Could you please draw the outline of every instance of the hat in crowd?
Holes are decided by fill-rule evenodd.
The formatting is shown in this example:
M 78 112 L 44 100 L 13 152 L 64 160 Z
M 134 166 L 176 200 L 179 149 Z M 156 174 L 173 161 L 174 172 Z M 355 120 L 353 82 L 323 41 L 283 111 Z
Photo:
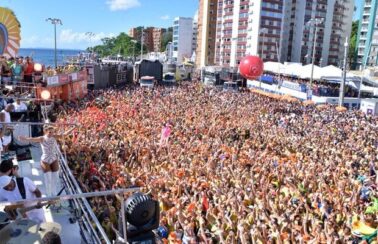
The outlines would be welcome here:
M 43 127 L 44 130 L 50 130 L 54 129 L 54 126 L 53 126 L 49 124 L 44 124 Z
M 9 159 L 5 160 L 3 160 L 0 165 L 0 171 L 1 173 L 5 173 L 12 169 L 14 165 L 13 166 L 13 161 Z
M 0 177 L 0 188 L 4 188 L 5 186 L 9 185 L 12 179 L 13 178 L 5 175 L 4 175 Z

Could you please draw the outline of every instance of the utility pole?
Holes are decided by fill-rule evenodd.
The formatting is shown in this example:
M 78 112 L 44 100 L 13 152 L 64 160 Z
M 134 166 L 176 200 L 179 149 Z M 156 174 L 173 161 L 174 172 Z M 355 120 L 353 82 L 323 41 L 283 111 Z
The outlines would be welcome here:
M 311 93 L 307 96 L 308 100 L 310 98 L 312 98 L 312 89 L 313 77 L 315 58 L 316 51 L 317 37 L 318 25 L 323 23 L 324 19 L 322 18 L 313 18 L 307 23 L 310 25 L 314 24 L 314 31 L 313 44 L 312 61 L 311 72 L 310 83 L 308 92 Z
M 143 52 L 144 38 L 144 27 L 142 27 L 141 31 L 142 29 L 141 38 L 141 61 L 143 58 Z
M 264 45 L 265 35 L 268 30 L 266 28 L 262 28 L 260 31 L 260 34 L 262 34 L 262 38 L 261 57 L 261 58 L 264 63 Z M 259 87 L 261 90 L 261 77 L 260 75 L 259 83 Z
M 131 41 L 133 44 L 133 63 L 135 63 L 135 48 L 137 41 L 135 40 L 131 40 Z
M 343 74 L 343 78 L 340 87 L 339 102 L 339 106 L 343 106 L 344 102 L 345 90 L 346 77 L 347 61 L 348 50 L 349 46 L 348 41 L 348 37 L 346 37 L 346 40 L 344 44 L 344 49 L 345 47 L 344 54 L 344 61 Z

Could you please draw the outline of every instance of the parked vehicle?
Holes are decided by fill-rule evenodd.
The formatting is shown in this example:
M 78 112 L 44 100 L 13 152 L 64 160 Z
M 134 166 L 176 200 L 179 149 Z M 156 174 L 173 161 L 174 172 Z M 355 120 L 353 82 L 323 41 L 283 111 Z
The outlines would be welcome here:
M 163 74 L 163 85 L 172 86 L 176 85 L 177 81 L 176 83 L 175 73 L 170 72 Z
M 142 87 L 153 88 L 155 84 L 155 78 L 152 76 L 145 76 L 141 77 L 139 81 L 140 85 L 140 87 Z

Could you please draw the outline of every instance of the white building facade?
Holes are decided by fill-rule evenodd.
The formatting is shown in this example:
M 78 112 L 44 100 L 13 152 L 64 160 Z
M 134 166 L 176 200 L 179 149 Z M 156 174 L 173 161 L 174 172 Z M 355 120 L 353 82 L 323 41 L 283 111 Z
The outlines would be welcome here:
M 191 18 L 178 17 L 174 19 L 173 32 L 173 42 L 172 40 L 173 48 L 173 60 L 180 64 L 184 61 L 184 58 L 191 58 L 193 53 L 193 19 Z
M 217 0 L 217 14 L 214 64 L 224 66 L 237 67 L 243 57 L 247 55 L 256 55 L 261 57 L 263 61 L 296 62 L 307 64 L 312 62 L 312 54 L 314 43 L 315 26 L 309 23 L 311 19 L 322 19 L 322 23 L 317 25 L 317 37 L 315 43 L 315 63 L 324 66 L 330 64 L 339 66 L 343 61 L 345 39 L 350 36 L 354 5 L 354 0 Z M 199 12 L 207 13 L 206 9 Z
M 357 61 L 356 59 L 357 68 L 366 68 L 366 66 L 374 66 L 378 65 L 378 28 L 377 30 L 378 22 L 378 14 L 377 10 L 378 6 L 378 0 L 363 0 L 361 10 L 359 14 L 360 23 L 359 23 L 357 43 Z
M 315 42 L 315 58 L 314 63 L 320 66 L 325 66 L 329 64 L 341 67 L 344 55 L 344 44 L 347 37 L 349 38 L 351 33 L 352 20 L 354 8 L 354 0 L 309 0 L 297 1 L 291 0 L 285 2 L 284 10 L 283 27 L 284 32 L 283 36 L 281 54 L 282 60 L 292 62 L 299 62 L 305 64 L 312 63 L 313 51 Z M 314 42 L 315 33 L 316 29 L 316 39 Z M 314 28 L 317 20 L 318 24 Z M 311 23 L 311 19 L 315 20 Z

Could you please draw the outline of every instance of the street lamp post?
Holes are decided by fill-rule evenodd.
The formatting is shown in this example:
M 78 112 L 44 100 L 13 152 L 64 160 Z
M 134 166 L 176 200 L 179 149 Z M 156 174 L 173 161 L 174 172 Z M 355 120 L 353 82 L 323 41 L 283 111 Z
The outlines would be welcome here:
M 133 41 L 133 63 L 135 63 L 135 48 L 137 41 L 135 40 L 131 40 L 132 43 Z
M 141 56 L 140 60 L 144 59 L 143 58 L 143 52 L 144 38 L 144 27 L 142 27 L 141 32 Z
M 346 77 L 347 59 L 349 43 L 348 45 L 348 37 L 346 37 L 346 40 L 344 44 L 344 59 L 343 74 L 343 78 L 340 87 L 339 102 L 339 106 L 343 106 L 344 102 L 345 89 Z
M 90 44 L 91 42 L 92 44 L 93 39 L 92 39 L 95 35 L 95 33 L 91 32 L 86 32 L 85 35 L 89 37 Z
M 313 76 L 315 59 L 316 49 L 317 37 L 318 25 L 323 23 L 324 19 L 322 18 L 313 18 L 307 23 L 310 25 L 314 24 L 314 33 L 313 42 L 312 61 L 311 72 L 310 83 L 308 93 L 309 95 L 307 96 L 309 100 L 312 96 L 312 90 Z
M 58 24 L 62 25 L 62 21 L 60 19 L 56 18 L 49 18 L 45 20 L 47 21 L 54 25 L 54 54 L 55 68 L 57 68 L 57 48 L 56 31 L 56 25 Z
M 262 34 L 262 39 L 261 54 L 261 58 L 264 62 L 264 45 L 265 35 L 268 30 L 266 28 L 262 28 L 260 31 L 260 34 Z M 259 83 L 259 87 L 261 90 L 261 77 L 260 75 Z

